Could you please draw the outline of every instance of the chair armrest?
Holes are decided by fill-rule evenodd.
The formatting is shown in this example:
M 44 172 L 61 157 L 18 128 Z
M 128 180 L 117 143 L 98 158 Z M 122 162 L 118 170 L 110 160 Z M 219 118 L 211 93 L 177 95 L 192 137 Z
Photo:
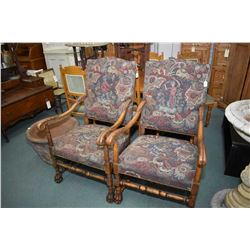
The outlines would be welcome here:
M 59 115 L 52 116 L 42 120 L 42 121 L 37 124 L 37 128 L 41 131 L 45 129 L 48 124 L 48 122 L 52 121 L 56 121 L 63 120 L 69 117 L 76 107 L 82 103 L 86 97 L 86 94 L 83 94 L 82 96 L 77 99 L 75 103 L 70 109 L 63 113 Z
M 133 117 L 125 126 L 114 131 L 108 136 L 106 141 L 107 145 L 112 145 L 119 134 L 127 133 L 134 124 L 135 126 L 135 124 L 140 116 L 143 108 L 146 102 L 147 101 L 142 101 L 137 108 L 135 115 Z
M 101 133 L 97 139 L 96 144 L 97 142 L 97 145 L 101 146 L 105 144 L 106 139 L 109 134 L 115 130 L 121 125 L 125 118 L 127 113 L 128 108 L 132 101 L 133 100 L 129 99 L 125 102 L 124 109 L 121 114 L 117 121 L 112 126 Z
M 204 142 L 203 122 L 204 106 L 201 106 L 199 109 L 199 120 L 198 125 L 197 140 L 199 156 L 198 158 L 198 162 L 201 167 L 204 167 L 206 165 L 207 159 L 206 154 L 206 150 Z

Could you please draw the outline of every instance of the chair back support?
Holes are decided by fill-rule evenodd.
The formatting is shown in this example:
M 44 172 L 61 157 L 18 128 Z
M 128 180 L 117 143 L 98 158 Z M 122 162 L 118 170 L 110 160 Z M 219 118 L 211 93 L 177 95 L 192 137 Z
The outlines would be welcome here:
M 124 108 L 125 102 L 130 98 L 132 102 L 128 110 L 127 115 L 125 119 L 125 123 L 131 119 L 132 115 L 132 106 L 134 94 L 135 79 L 136 71 L 136 63 L 132 61 L 127 61 L 123 59 L 112 57 L 106 58 L 94 59 L 89 59 L 87 62 L 86 72 L 87 72 L 86 80 L 87 96 L 84 103 L 84 112 L 88 117 L 96 120 L 114 123 L 119 117 Z
M 148 61 L 146 65 L 143 96 L 146 101 L 140 121 L 140 125 L 146 128 L 190 135 L 195 135 L 197 131 L 198 119 L 198 110 L 200 105 L 204 104 L 206 100 L 207 84 L 210 72 L 210 66 L 192 61 L 179 60 L 172 58 L 165 61 Z
M 60 66 L 61 77 L 63 82 L 64 88 L 66 94 L 66 98 L 72 96 L 76 97 L 80 96 L 84 93 L 86 93 L 85 80 L 86 73 L 84 72 L 80 66 L 72 66 L 62 67 Z
M 193 61 L 201 63 L 202 61 L 202 57 L 201 53 L 195 52 L 184 52 L 180 53 L 180 51 L 177 56 L 178 59 L 182 59 L 186 60 Z
M 157 52 L 150 52 L 149 55 L 149 59 L 150 61 L 153 60 L 159 61 L 164 60 L 164 56 L 163 52 L 160 54 L 155 53 Z

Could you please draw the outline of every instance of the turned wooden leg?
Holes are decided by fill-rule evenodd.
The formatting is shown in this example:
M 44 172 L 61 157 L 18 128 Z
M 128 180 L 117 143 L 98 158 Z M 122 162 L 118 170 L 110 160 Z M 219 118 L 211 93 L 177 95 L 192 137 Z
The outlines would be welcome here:
M 206 128 L 208 125 L 210 120 L 213 107 L 212 105 L 208 105 L 206 117 L 205 126 Z
M 55 182 L 59 184 L 60 183 L 61 183 L 63 179 L 62 174 L 63 170 L 62 169 L 57 167 L 56 170 L 56 174 L 54 178 Z
M 106 197 L 106 201 L 110 203 L 112 203 L 114 200 L 113 188 L 112 175 L 111 168 L 109 160 L 109 150 L 107 145 L 105 145 L 104 148 L 104 153 L 105 167 L 104 165 L 106 176 L 106 183 L 108 187 L 108 193 Z
M 115 189 L 114 196 L 114 200 L 116 204 L 120 204 L 121 203 L 123 198 L 122 195 L 122 191 L 123 191 L 121 186 L 120 183 L 119 167 L 118 165 L 119 157 L 118 145 L 116 144 L 114 144 L 114 155 L 113 164 L 113 168 L 115 179 L 114 183 Z

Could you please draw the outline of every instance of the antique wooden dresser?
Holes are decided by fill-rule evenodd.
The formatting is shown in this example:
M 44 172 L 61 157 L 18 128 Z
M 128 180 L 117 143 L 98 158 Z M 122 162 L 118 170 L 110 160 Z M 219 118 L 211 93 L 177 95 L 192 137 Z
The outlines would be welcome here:
M 8 138 L 6 133 L 6 129 L 22 119 L 32 116 L 40 111 L 46 109 L 47 105 L 52 106 L 54 105 L 54 99 L 53 92 L 52 88 L 44 85 L 42 78 L 32 77 L 27 77 L 25 78 L 5 81 L 1 85 L 1 130 L 4 137 L 8 142 Z

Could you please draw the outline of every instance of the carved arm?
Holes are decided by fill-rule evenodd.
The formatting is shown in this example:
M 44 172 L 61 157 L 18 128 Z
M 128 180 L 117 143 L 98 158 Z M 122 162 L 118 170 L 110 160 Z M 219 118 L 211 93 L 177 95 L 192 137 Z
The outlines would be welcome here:
M 129 99 L 125 102 L 124 109 L 121 114 L 117 121 L 112 126 L 101 133 L 97 139 L 96 143 L 98 144 L 96 145 L 104 145 L 105 142 L 108 135 L 115 130 L 121 125 L 125 118 L 127 113 L 128 108 L 132 101 L 133 100 Z
M 80 97 L 79 97 L 69 110 L 59 115 L 57 115 L 44 119 L 38 123 L 37 128 L 41 131 L 45 129 L 48 122 L 52 121 L 56 121 L 63 120 L 69 117 L 76 107 L 82 103 L 86 97 L 86 94 L 84 94 Z
M 205 167 L 207 159 L 206 156 L 206 150 L 203 137 L 204 136 L 203 129 L 203 122 L 204 106 L 201 106 L 199 109 L 199 115 L 198 130 L 197 135 L 198 139 L 197 140 L 199 156 L 198 159 L 199 165 L 203 167 L 204 165 Z
M 108 136 L 106 141 L 107 145 L 112 145 L 119 134 L 127 133 L 130 129 L 137 121 L 141 114 L 143 108 L 146 102 L 145 100 L 141 102 L 137 108 L 136 112 L 132 119 L 123 127 L 114 131 Z

